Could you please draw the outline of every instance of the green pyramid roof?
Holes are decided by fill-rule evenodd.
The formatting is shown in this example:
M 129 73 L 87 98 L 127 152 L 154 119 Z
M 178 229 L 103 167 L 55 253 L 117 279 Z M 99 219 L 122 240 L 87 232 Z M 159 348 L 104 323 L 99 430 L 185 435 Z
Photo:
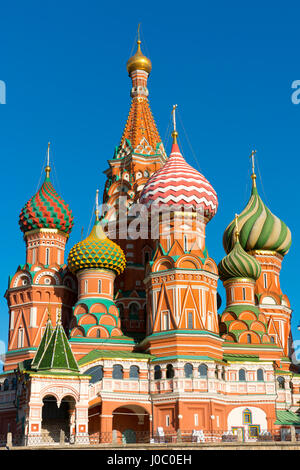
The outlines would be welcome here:
M 49 318 L 46 324 L 45 332 L 44 333 L 42 338 L 35 356 L 31 365 L 32 369 L 37 369 L 42 356 L 48 344 L 53 332 L 53 327 L 50 318 Z
M 43 353 L 38 365 L 37 370 L 39 371 L 46 370 L 50 371 L 79 372 L 79 368 L 76 360 L 74 356 L 69 343 L 60 319 L 58 319 L 56 327 Z

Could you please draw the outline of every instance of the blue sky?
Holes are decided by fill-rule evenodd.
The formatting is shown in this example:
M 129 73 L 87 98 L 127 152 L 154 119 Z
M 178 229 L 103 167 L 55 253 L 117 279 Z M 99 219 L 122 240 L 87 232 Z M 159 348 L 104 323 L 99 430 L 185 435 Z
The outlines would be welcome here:
M 21 208 L 37 189 L 44 163 L 48 140 L 52 142 L 51 157 L 56 169 L 52 174 L 55 187 L 72 208 L 76 223 L 67 247 L 67 251 L 79 240 L 82 226 L 86 235 L 91 218 L 96 187 L 102 193 L 105 181 L 103 173 L 119 142 L 127 117 L 130 101 L 130 81 L 125 68 L 135 43 L 137 24 L 141 22 L 142 51 L 152 59 L 153 69 L 148 83 L 152 110 L 161 136 L 169 153 L 171 141 L 165 139 L 170 121 L 172 105 L 178 103 L 178 127 L 181 148 L 187 161 L 202 172 L 213 185 L 219 196 L 219 210 L 207 228 L 207 246 L 210 254 L 218 263 L 224 255 L 222 244 L 223 231 L 236 213 L 244 208 L 250 196 L 250 151 L 257 148 L 258 182 L 259 193 L 272 212 L 285 221 L 292 231 L 293 243 L 290 251 L 284 259 L 281 278 L 282 291 L 289 296 L 294 311 L 292 325 L 295 339 L 299 339 L 298 257 L 299 232 L 298 203 L 300 142 L 299 138 L 300 106 L 292 103 L 292 81 L 300 79 L 299 60 L 299 21 L 300 7 L 293 1 L 286 5 L 279 1 L 265 2 L 202 1 L 102 2 L 93 0 L 79 1 L 7 1 L 1 6 L 0 27 L 0 79 L 6 83 L 6 104 L 0 106 L 1 204 L 2 222 L 1 239 L 0 292 L 4 295 L 8 278 L 25 259 L 25 246 L 18 225 L 18 216 Z M 8 320 L 6 302 L 3 297 L 0 301 L 0 339 L 6 341 Z

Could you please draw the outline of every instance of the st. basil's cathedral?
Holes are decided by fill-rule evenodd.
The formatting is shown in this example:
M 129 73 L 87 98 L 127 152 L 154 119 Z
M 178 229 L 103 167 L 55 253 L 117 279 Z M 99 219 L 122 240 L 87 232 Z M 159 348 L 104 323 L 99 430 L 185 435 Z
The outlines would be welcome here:
M 127 61 L 127 70 L 132 82 L 130 111 L 121 140 L 108 164 L 103 197 L 106 213 L 99 213 L 98 191 L 94 224 L 88 237 L 75 244 L 66 256 L 65 249 L 74 221 L 70 207 L 55 190 L 51 181 L 51 158 L 47 160 L 45 179 L 40 189 L 24 206 L 18 220 L 26 246 L 26 260 L 10 278 L 6 294 L 9 316 L 8 348 L 0 381 L 0 432 L 22 435 L 27 444 L 62 431 L 76 442 L 110 442 L 113 436 L 121 442 L 136 442 L 178 432 L 206 437 L 210 434 L 241 433 L 245 440 L 299 426 L 300 372 L 292 360 L 291 305 L 280 285 L 281 264 L 291 245 L 291 233 L 286 224 L 273 214 L 261 199 L 256 183 L 254 151 L 252 155 L 252 188 L 248 204 L 225 229 L 223 240 L 225 255 L 218 265 L 208 254 L 205 239 L 206 226 L 217 213 L 218 199 L 212 184 L 186 162 L 179 147 L 174 108 L 171 152 L 167 155 L 149 105 L 148 79 L 152 68 L 151 61 L 143 55 L 139 38 L 136 53 Z M 124 237 L 124 220 L 117 210 L 121 198 L 125 203 L 125 230 L 136 218 L 130 211 L 135 204 L 142 205 L 149 217 L 153 207 L 160 208 L 155 235 L 150 229 L 144 237 Z M 217 286 L 219 278 L 226 290 L 226 306 L 220 312 Z

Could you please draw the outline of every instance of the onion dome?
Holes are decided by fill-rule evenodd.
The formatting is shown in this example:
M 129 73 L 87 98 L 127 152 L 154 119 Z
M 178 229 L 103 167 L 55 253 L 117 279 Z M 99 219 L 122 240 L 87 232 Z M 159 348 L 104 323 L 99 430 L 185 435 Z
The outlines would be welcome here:
M 145 204 L 149 207 L 152 204 L 174 206 L 183 206 L 197 209 L 201 208 L 205 217 L 209 220 L 216 214 L 218 203 L 217 194 L 212 186 L 205 177 L 186 162 L 180 151 L 177 141 L 177 131 L 172 132 L 173 139 L 173 143 L 170 156 L 165 164 L 149 178 L 141 193 L 140 202 Z
M 39 190 L 25 205 L 22 209 L 19 218 L 19 224 L 22 231 L 24 233 L 37 229 L 56 229 L 67 234 L 70 233 L 74 224 L 74 219 L 68 204 L 58 195 L 50 180 L 50 172 L 49 159 L 46 169 L 46 176 L 44 182 Z M 49 145 L 48 147 L 48 159 L 49 157 Z
M 71 272 L 76 273 L 80 270 L 85 269 L 105 269 L 113 271 L 117 274 L 120 274 L 125 269 L 126 259 L 123 250 L 115 243 L 107 238 L 102 228 L 101 222 L 96 218 L 95 224 L 89 236 L 84 240 L 76 244 L 71 250 L 68 257 L 68 266 Z
M 127 69 L 129 76 L 133 71 L 137 70 L 141 70 L 145 71 L 149 74 L 150 74 L 152 67 L 151 61 L 145 56 L 143 54 L 141 50 L 141 43 L 140 39 L 138 39 L 137 44 L 137 50 L 135 54 L 127 61 Z
M 256 176 L 253 172 L 252 177 L 253 182 L 251 196 L 246 208 L 242 211 L 238 217 L 240 236 L 240 244 L 245 251 L 260 250 L 274 251 L 284 256 L 288 251 L 291 245 L 291 233 L 286 224 L 273 214 L 262 201 L 258 193 L 255 181 Z M 235 242 L 235 234 L 236 230 L 234 221 L 232 221 L 226 229 L 224 233 L 223 240 L 224 249 L 228 254 L 232 249 Z
M 258 279 L 261 273 L 261 267 L 258 261 L 252 256 L 246 253 L 240 244 L 238 240 L 237 240 L 232 250 L 219 264 L 218 267 L 220 279 L 223 281 L 234 278 L 249 278 L 254 280 Z

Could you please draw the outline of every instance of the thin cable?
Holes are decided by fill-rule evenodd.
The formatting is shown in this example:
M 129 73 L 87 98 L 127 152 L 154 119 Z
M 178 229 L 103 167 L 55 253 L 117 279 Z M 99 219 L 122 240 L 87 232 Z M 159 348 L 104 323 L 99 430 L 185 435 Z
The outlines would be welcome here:
M 197 165 L 200 172 L 202 173 L 202 170 L 199 162 L 192 146 L 187 133 L 183 124 L 183 122 L 180 115 L 180 112 L 178 112 L 178 114 L 180 121 L 182 127 L 184 131 L 185 137 L 187 141 L 191 151 L 194 159 Z
M 42 175 L 44 171 L 45 166 L 47 161 L 47 153 L 46 151 L 45 159 L 44 159 L 40 175 L 39 179 L 36 189 L 35 193 L 36 192 L 37 192 L 40 187 L 42 176 Z
M 94 206 L 96 206 L 96 202 L 94 202 L 92 213 L 89 224 L 88 229 L 86 234 L 86 238 L 89 235 L 90 231 L 90 229 L 93 217 L 94 216 L 96 207 Z

